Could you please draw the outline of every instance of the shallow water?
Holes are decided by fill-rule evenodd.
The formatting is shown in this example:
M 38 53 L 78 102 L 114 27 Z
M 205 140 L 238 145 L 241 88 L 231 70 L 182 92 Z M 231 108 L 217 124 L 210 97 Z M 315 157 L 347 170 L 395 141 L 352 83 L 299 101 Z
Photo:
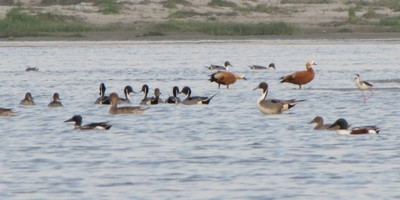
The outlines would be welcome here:
M 399 123 L 400 73 L 400 40 L 354 40 L 348 41 L 274 40 L 258 41 L 246 41 L 78 42 L 0 42 L 1 107 L 10 107 L 19 113 L 13 117 L 0 117 L 0 198 L 5 199 L 288 199 L 335 199 L 342 198 L 369 199 L 400 199 L 400 149 Z M 160 87 L 164 99 L 172 93 L 172 86 L 191 86 L 193 95 L 211 95 L 219 91 L 209 105 L 190 106 L 178 105 L 154 105 L 142 115 L 108 116 L 108 106 L 94 105 L 101 81 L 107 85 L 107 93 L 116 92 L 121 95 L 125 85 L 131 85 L 137 93 L 143 84 L 148 84 L 151 90 Z M 341 117 L 346 118 L 353 126 L 380 125 L 381 135 L 346 136 L 338 135 L 334 132 L 317 132 L 308 124 L 318 114 L 330 123 Z M 262 90 L 253 90 L 261 80 L 269 83 L 269 97 L 284 99 L 306 99 L 289 111 L 280 115 L 262 115 L 255 106 Z M 211 72 L 203 66 L 211 64 L 220 64 L 227 60 L 234 65 L 232 71 L 245 73 L 248 81 L 240 80 L 227 90 L 207 81 Z M 317 63 L 315 79 L 301 90 L 294 85 L 279 83 L 279 77 L 304 68 L 305 62 L 311 58 Z M 62 122 L 75 114 L 82 114 L 83 122 L 108 121 L 114 126 L 108 131 L 76 131 L 71 124 Z M 362 94 L 352 81 L 356 73 L 374 85 L 374 95 L 363 104 Z M 50 110 L 47 106 L 54 92 L 59 92 L 64 108 Z M 32 92 L 37 105 L 32 107 L 18 106 L 26 91 Z M 246 66 L 252 64 L 268 64 L 274 62 L 278 70 L 252 71 Z M 142 99 L 142 94 L 132 94 L 134 105 Z M 39 72 L 24 72 L 27 66 L 40 68 Z

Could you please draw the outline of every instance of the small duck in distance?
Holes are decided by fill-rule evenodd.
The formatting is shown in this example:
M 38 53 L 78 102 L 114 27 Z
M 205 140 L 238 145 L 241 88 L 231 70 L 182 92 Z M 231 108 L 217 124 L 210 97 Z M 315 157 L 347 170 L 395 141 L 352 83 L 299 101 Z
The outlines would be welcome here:
M 373 85 L 370 83 L 366 81 L 362 81 L 359 74 L 356 74 L 354 80 L 355 81 L 357 86 L 362 92 L 364 100 L 364 104 L 365 103 L 367 99 L 373 95 L 372 89 Z M 365 96 L 364 91 L 365 90 L 369 90 L 371 94 L 369 96 Z
M 275 64 L 274 63 L 270 63 L 268 66 L 256 65 L 247 66 L 252 70 L 260 70 L 271 69 L 271 68 L 275 70 L 276 70 Z
M 229 70 L 229 67 L 233 67 L 229 61 L 226 61 L 224 64 L 224 66 L 211 64 L 210 66 L 204 66 L 210 70 Z
M 315 75 L 312 65 L 318 65 L 311 59 L 307 61 L 306 66 L 306 70 L 304 71 L 298 71 L 294 73 L 281 77 L 282 81 L 280 82 L 282 83 L 286 82 L 294 84 L 299 85 L 299 89 L 301 89 L 301 86 L 306 84 L 312 81 L 313 80 Z
M 235 74 L 227 71 L 219 71 L 210 75 L 211 78 L 209 80 L 210 82 L 214 82 L 218 83 L 218 89 L 220 89 L 220 85 L 226 85 L 228 90 L 230 85 L 236 82 L 237 79 L 242 79 L 247 80 L 244 74 L 238 73 Z
M 24 99 L 20 101 L 20 105 L 28 106 L 31 105 L 35 105 L 35 103 L 33 99 L 32 94 L 29 92 L 28 91 L 25 95 Z
M 39 71 L 39 68 L 36 67 L 32 67 L 28 66 L 25 71 L 29 72 L 34 71 Z
M 12 111 L 12 109 L 10 108 L 1 108 L 0 106 L 0 116 L 11 116 L 16 115 L 16 112 Z
M 217 93 L 216 93 L 210 97 L 200 96 L 191 96 L 191 89 L 187 86 L 186 86 L 182 89 L 181 93 L 185 94 L 186 95 L 185 98 L 181 103 L 185 105 L 189 105 L 204 104 L 209 104 L 211 100 Z
M 109 114 L 115 115 L 120 114 L 140 114 L 149 108 L 145 108 L 138 106 L 129 106 L 119 107 L 117 106 L 119 97 L 117 93 L 111 93 L 110 95 L 111 105 L 109 110 Z
M 340 118 L 334 122 L 329 128 L 333 128 L 337 129 L 336 132 L 340 134 L 351 135 L 370 134 L 378 134 L 380 131 L 380 129 L 376 126 L 375 125 L 371 126 L 366 126 L 350 128 L 347 121 L 343 118 Z
M 53 96 L 53 101 L 52 101 L 47 105 L 50 107 L 61 107 L 63 106 L 61 102 L 60 103 L 60 98 L 58 93 L 54 93 Z
M 335 130 L 339 128 L 337 127 L 331 127 L 330 128 L 331 124 L 324 124 L 324 121 L 322 117 L 320 116 L 316 116 L 313 120 L 308 123 L 309 124 L 315 124 L 314 130 Z
M 108 130 L 110 129 L 112 125 L 108 124 L 108 122 L 99 122 L 91 123 L 83 125 L 82 124 L 82 116 L 80 115 L 74 115 L 73 117 L 63 122 L 75 122 L 74 127 L 79 130 Z
M 289 100 L 270 99 L 266 99 L 268 92 L 268 84 L 265 82 L 261 82 L 257 87 L 252 90 L 261 89 L 262 89 L 263 92 L 257 103 L 257 106 L 260 112 L 264 114 L 279 114 L 290 109 L 295 106 L 298 102 L 301 102 L 305 100 L 293 100 L 295 99 Z
M 164 102 L 166 103 L 173 104 L 177 104 L 181 103 L 181 101 L 179 97 L 177 96 L 180 92 L 179 93 L 179 88 L 178 86 L 174 86 L 173 89 L 173 95 L 168 97 L 168 99 Z

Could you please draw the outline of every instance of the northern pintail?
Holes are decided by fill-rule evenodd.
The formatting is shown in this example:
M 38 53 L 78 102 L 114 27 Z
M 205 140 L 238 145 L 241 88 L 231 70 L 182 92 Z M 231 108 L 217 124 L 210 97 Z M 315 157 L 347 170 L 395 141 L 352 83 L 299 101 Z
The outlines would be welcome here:
M 232 67 L 231 63 L 228 61 L 227 60 L 224 64 L 224 66 L 211 64 L 210 66 L 204 66 L 210 70 L 228 70 L 230 66 L 231 67 Z
M 166 103 L 173 104 L 177 104 L 181 103 L 181 101 L 179 97 L 177 95 L 180 93 L 179 90 L 178 86 L 174 86 L 173 89 L 173 94 L 172 96 L 168 96 L 170 97 L 164 102 Z
M 99 93 L 100 97 L 95 101 L 95 104 L 104 104 L 109 105 L 111 102 L 109 97 L 105 95 L 106 88 L 104 83 L 101 83 L 99 87 Z
M 268 69 L 272 68 L 272 69 L 276 70 L 275 64 L 274 63 L 270 63 L 268 66 L 256 65 L 252 65 L 248 67 L 252 70 L 261 70 Z
M 372 96 L 373 94 L 372 89 L 373 85 L 370 83 L 366 81 L 362 81 L 359 74 L 356 74 L 354 80 L 355 81 L 357 86 L 362 92 L 364 100 L 364 104 L 368 98 L 368 97 Z M 371 94 L 370 95 L 370 96 L 365 96 L 364 91 L 365 90 L 369 90 Z
M 312 65 L 316 65 L 313 60 L 308 60 L 306 64 L 306 70 L 304 71 L 298 71 L 280 78 L 282 79 L 281 83 L 282 83 L 286 82 L 294 84 L 299 85 L 299 89 L 301 89 L 301 86 L 306 84 L 312 81 L 313 80 L 315 75 Z
M 213 95 L 210 97 L 200 96 L 196 96 L 192 97 L 191 94 L 191 89 L 187 86 L 186 86 L 182 89 L 181 93 L 185 94 L 186 95 L 184 100 L 180 103 L 187 105 L 204 104 L 209 104 L 209 103 L 211 100 L 217 93 Z
M 375 125 L 371 126 L 366 126 L 350 128 L 347 121 L 343 118 L 341 118 L 337 120 L 336 119 L 335 123 L 330 126 L 330 128 L 334 128 L 339 129 L 335 131 L 340 134 L 349 134 L 353 135 L 364 134 L 378 134 L 380 131 L 380 129 L 376 126 Z
M 316 116 L 313 120 L 308 123 L 309 124 L 315 124 L 314 130 L 334 130 L 339 129 L 335 127 L 331 127 L 330 128 L 331 124 L 324 124 L 324 121 L 322 117 L 320 116 Z
M 267 114 L 279 114 L 283 112 L 284 111 L 288 110 L 293 107 L 299 102 L 303 101 L 305 100 L 293 100 L 295 99 L 289 100 L 270 99 L 266 99 L 268 92 L 268 84 L 265 82 L 261 82 L 257 87 L 252 90 L 261 89 L 263 90 L 262 96 L 259 99 L 257 103 L 258 108 L 262 113 Z
M 52 101 L 47 105 L 50 107 L 61 107 L 63 106 L 61 102 L 60 101 L 59 95 L 58 93 L 54 93 L 53 96 L 53 101 Z
M 130 93 L 135 93 L 132 88 L 132 87 L 128 85 L 129 86 L 127 86 L 124 88 L 124 92 L 125 98 L 119 98 L 118 100 L 118 104 L 128 103 L 132 102 L 130 100 Z
M 109 110 L 109 114 L 114 114 L 112 115 L 121 114 L 138 114 L 142 113 L 149 108 L 145 108 L 138 106 L 133 106 L 117 107 L 118 101 L 118 95 L 115 93 L 111 93 L 110 96 L 111 101 L 111 105 Z
M 27 92 L 25 95 L 24 99 L 20 101 L 20 105 L 24 105 L 26 106 L 31 105 L 35 105 L 32 95 L 30 92 Z
M 236 82 L 237 79 L 242 79 L 247 80 L 244 75 L 245 74 L 237 73 L 236 74 L 226 71 L 220 71 L 210 75 L 211 78 L 208 80 L 211 82 L 216 82 L 218 85 L 218 89 L 220 89 L 220 85 L 226 85 L 227 87 L 228 90 L 230 85 Z
M 108 130 L 110 129 L 112 125 L 108 124 L 108 122 L 98 122 L 82 125 L 82 116 L 80 115 L 74 115 L 73 117 L 63 122 L 75 122 L 74 127 L 76 128 L 74 129 L 85 130 Z
M 0 116 L 12 116 L 16 114 L 17 113 L 11 110 L 13 109 L 9 108 L 1 108 L 0 106 Z

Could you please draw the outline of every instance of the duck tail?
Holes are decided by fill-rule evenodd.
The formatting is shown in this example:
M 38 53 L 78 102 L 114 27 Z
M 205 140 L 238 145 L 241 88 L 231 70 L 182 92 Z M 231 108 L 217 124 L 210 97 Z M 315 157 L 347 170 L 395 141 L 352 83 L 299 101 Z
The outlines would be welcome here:
M 203 104 L 209 104 L 209 103 L 213 97 L 217 95 L 219 92 L 216 92 L 216 93 L 212 95 L 212 96 L 208 98 L 204 101 L 203 100 Z
M 216 80 L 215 75 L 216 73 L 212 74 L 211 73 L 209 81 L 211 82 L 215 82 Z

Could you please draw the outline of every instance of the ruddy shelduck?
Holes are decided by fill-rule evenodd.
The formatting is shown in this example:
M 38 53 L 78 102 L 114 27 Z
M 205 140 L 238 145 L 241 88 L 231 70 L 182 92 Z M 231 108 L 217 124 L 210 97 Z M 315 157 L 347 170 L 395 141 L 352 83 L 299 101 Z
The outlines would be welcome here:
M 237 79 L 242 79 L 247 80 L 244 75 L 245 74 L 237 73 L 236 74 L 226 71 L 220 71 L 215 73 L 214 72 L 211 76 L 210 74 L 211 78 L 209 80 L 210 82 L 214 82 L 218 83 L 218 88 L 220 88 L 220 84 L 228 86 L 227 87 L 228 90 L 230 85 L 236 82 Z
M 281 83 L 282 83 L 286 82 L 294 84 L 299 85 L 299 89 L 301 89 L 301 86 L 306 84 L 312 81 L 313 80 L 315 75 L 312 65 L 316 65 L 313 60 L 308 60 L 306 64 L 306 70 L 304 71 L 298 71 L 280 78 L 282 79 Z

